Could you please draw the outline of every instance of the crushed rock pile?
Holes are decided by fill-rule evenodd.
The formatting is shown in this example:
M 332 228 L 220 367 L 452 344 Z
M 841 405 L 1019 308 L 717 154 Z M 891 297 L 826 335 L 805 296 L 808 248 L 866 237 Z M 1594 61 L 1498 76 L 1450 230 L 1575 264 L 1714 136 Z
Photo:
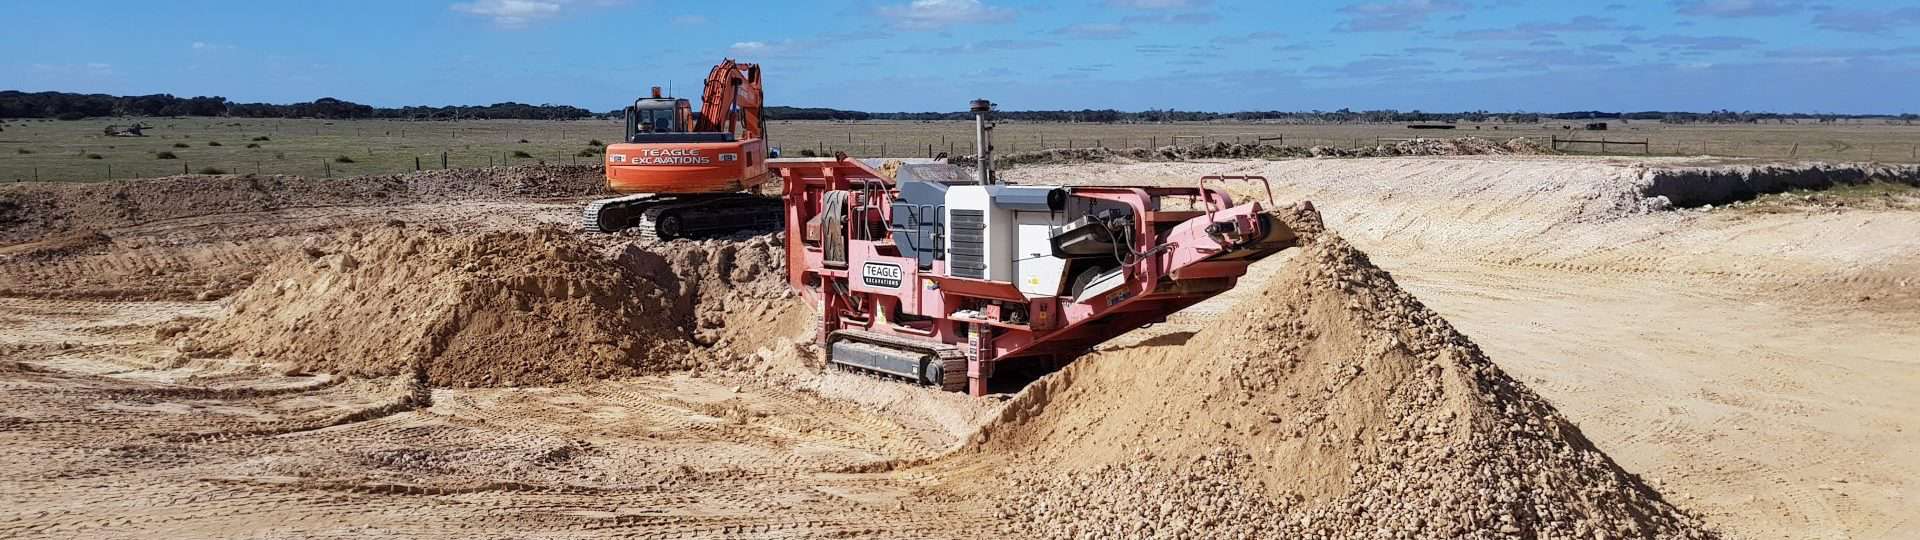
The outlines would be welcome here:
M 258 280 L 233 298 L 229 316 L 200 324 L 177 339 L 176 346 L 191 354 L 245 354 L 300 370 L 368 376 L 418 373 L 435 386 L 496 386 L 550 383 L 679 369 L 694 361 L 684 319 L 675 317 L 674 297 L 651 280 L 623 269 L 576 236 L 553 227 L 532 231 L 460 235 L 441 230 L 416 230 L 398 223 L 368 231 L 348 231 L 328 241 L 317 241 L 264 270 Z
M 543 198 L 585 196 L 607 193 L 599 166 L 530 165 L 526 166 L 436 170 L 335 179 L 274 175 L 189 175 L 93 183 L 31 183 L 0 185 L 0 245 L 29 241 L 51 234 L 88 228 L 103 229 L 169 219 L 247 211 L 352 204 L 397 204 L 483 198 Z
M 1297 208 L 1290 220 L 1306 239 L 1301 250 L 1259 295 L 1240 304 L 1240 315 L 1190 336 L 1184 344 L 1149 344 L 1097 353 L 1033 384 L 952 457 L 1007 461 L 1005 467 L 976 467 L 1006 483 L 996 492 L 1004 518 L 1025 536 L 1056 538 L 1710 538 L 1716 535 L 1613 462 L 1543 399 L 1496 367 L 1477 346 L 1410 295 L 1346 241 L 1321 229 L 1317 214 Z
M 1474 137 L 1448 139 L 1416 139 L 1356 148 L 1286 146 L 1219 142 L 1203 145 L 1181 146 L 1164 146 L 1157 148 L 1076 148 L 1007 153 L 997 156 L 996 162 L 1003 166 L 1065 163 L 1183 161 L 1197 159 L 1275 159 L 1321 157 L 1383 157 L 1406 156 L 1497 155 L 1531 155 L 1556 153 L 1550 147 L 1528 138 L 1520 137 L 1501 142 Z M 953 158 L 952 163 L 968 166 L 974 165 L 975 155 Z

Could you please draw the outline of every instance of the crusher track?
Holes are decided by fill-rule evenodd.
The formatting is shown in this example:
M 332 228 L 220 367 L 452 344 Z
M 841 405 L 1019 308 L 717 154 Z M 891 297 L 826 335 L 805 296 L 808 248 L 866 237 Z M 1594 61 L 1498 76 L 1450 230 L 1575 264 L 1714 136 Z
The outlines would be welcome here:
M 824 351 L 828 367 L 838 367 L 874 376 L 888 378 L 911 379 L 916 383 L 931 386 L 932 378 L 924 367 L 915 370 L 921 376 L 912 377 L 834 358 L 833 351 L 838 342 L 851 341 L 854 347 L 869 347 L 887 351 L 902 352 L 930 356 L 926 362 L 939 361 L 938 385 L 943 391 L 962 392 L 966 390 L 968 381 L 967 370 L 968 359 L 964 352 L 957 346 L 858 330 L 835 331 Z

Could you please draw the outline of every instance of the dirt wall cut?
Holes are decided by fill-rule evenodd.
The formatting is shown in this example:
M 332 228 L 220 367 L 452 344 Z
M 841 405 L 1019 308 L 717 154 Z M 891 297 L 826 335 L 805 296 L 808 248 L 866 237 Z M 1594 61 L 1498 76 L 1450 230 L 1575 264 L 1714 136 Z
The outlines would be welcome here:
M 189 352 L 245 354 L 300 370 L 370 376 L 417 372 L 436 386 L 496 386 L 556 383 L 569 380 L 614 377 L 679 368 L 693 361 L 684 321 L 673 316 L 673 298 L 652 282 L 599 256 L 591 245 L 558 228 L 470 235 L 393 225 L 369 231 L 350 231 L 324 242 L 315 242 L 266 269 L 252 285 L 233 297 L 230 315 L 198 326 L 177 344 Z
M 1290 219 L 1308 240 L 1283 271 L 1218 327 L 1092 355 L 1030 387 L 1011 402 L 1000 418 L 978 432 L 954 458 L 1007 464 L 966 470 L 989 470 L 1009 486 L 998 494 L 1005 519 L 1043 537 L 1434 538 L 1707 538 L 1713 534 L 1597 449 L 1547 402 L 1495 366 L 1478 347 L 1410 295 L 1345 240 L 1321 231 L 1317 215 L 1301 210 Z

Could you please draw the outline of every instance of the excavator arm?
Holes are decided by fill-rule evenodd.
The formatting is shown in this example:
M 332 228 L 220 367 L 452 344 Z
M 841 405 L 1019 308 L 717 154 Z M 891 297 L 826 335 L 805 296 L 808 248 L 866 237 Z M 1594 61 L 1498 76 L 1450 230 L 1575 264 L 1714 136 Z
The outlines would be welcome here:
M 701 106 L 701 125 L 696 131 L 729 132 L 741 131 L 743 138 L 760 138 L 764 136 L 763 94 L 760 70 L 757 64 L 738 63 L 732 59 L 725 59 L 713 68 L 705 83 Z

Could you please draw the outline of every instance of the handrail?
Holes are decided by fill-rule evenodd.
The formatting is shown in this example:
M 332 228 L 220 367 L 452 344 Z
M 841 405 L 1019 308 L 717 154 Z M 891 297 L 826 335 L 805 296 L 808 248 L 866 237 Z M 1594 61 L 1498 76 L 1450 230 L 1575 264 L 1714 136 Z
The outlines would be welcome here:
M 1271 187 L 1270 181 L 1265 176 L 1251 175 L 1208 175 L 1200 177 L 1199 187 L 1210 222 L 1213 220 L 1213 214 L 1217 211 L 1213 200 L 1206 196 L 1206 181 L 1211 180 L 1217 180 L 1222 182 L 1233 181 L 1249 181 L 1258 180 L 1263 184 L 1271 206 L 1277 206 Z

